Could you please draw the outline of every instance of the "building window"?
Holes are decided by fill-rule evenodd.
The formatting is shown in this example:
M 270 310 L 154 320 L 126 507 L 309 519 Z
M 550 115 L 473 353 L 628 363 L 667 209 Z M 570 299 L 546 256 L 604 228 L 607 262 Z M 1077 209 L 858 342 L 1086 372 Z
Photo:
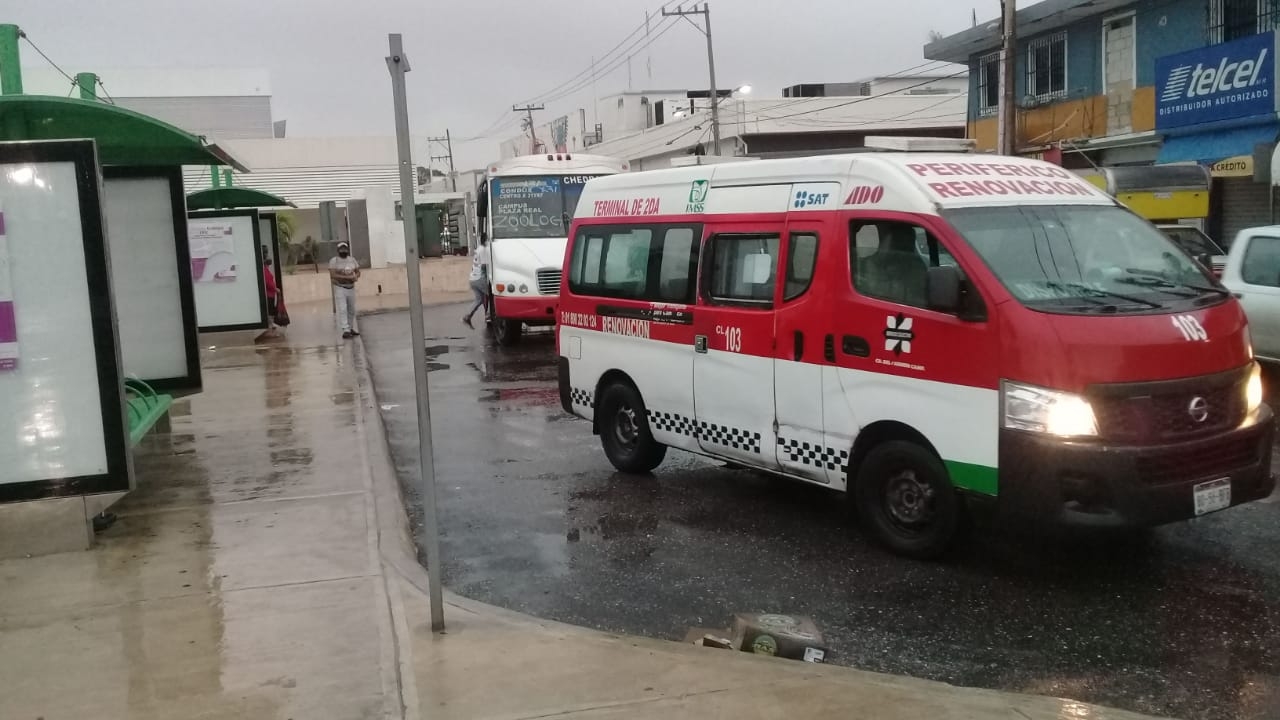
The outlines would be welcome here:
M 978 87 L 979 109 L 980 115 L 991 115 L 997 112 L 1000 93 L 1000 54 L 997 52 L 981 57 L 978 62 L 978 72 L 977 77 Z
M 1271 30 L 1276 26 L 1277 17 L 1280 13 L 1280 3 L 1275 0 L 1210 0 L 1209 7 L 1208 38 L 1209 45 L 1235 40 Z
M 1027 46 L 1027 61 L 1026 65 L 1027 77 L 1026 87 L 1028 95 L 1039 101 L 1055 99 L 1066 95 L 1066 75 L 1067 39 L 1065 31 L 1031 40 Z

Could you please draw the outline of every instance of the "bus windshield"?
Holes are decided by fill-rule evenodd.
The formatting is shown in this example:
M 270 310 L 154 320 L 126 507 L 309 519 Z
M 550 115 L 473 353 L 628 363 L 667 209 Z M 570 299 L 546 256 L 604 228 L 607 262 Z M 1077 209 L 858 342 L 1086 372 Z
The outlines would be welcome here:
M 1226 293 L 1198 264 L 1154 227 L 1126 209 L 1109 206 L 1028 206 L 968 208 L 945 211 L 944 216 L 978 252 L 1007 288 L 1021 302 L 1042 311 L 1112 313 L 1130 311 L 1151 311 L 1179 303 L 1210 297 L 1220 300 Z
M 491 178 L 489 182 L 490 201 L 489 209 L 492 219 L 493 235 L 494 239 L 511 238 L 562 238 L 566 236 L 585 183 L 594 175 L 550 175 L 546 176 L 512 176 Z

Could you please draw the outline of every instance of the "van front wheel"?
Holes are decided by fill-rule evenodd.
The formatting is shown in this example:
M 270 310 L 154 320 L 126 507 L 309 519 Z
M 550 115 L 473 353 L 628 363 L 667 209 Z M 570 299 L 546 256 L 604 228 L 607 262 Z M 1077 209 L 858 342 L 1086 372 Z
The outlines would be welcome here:
M 664 460 L 667 448 L 655 440 L 650 431 L 645 407 L 638 391 L 628 384 L 614 383 L 604 390 L 596 410 L 602 445 L 607 458 L 621 472 L 637 474 L 650 472 Z
M 948 550 L 960 527 L 962 505 L 943 464 L 933 453 L 917 444 L 903 441 L 888 441 L 874 448 L 862 462 L 853 488 L 855 505 L 862 526 L 875 540 L 893 552 L 916 559 L 935 559 Z

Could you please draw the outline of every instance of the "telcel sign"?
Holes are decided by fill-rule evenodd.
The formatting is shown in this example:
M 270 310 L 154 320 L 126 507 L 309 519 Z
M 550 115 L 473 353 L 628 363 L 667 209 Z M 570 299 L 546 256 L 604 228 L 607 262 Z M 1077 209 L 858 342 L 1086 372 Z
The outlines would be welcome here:
M 1275 83 L 1277 65 L 1276 33 L 1272 31 L 1230 42 L 1163 57 L 1156 60 L 1156 129 L 1165 129 L 1252 116 L 1275 115 L 1277 109 Z

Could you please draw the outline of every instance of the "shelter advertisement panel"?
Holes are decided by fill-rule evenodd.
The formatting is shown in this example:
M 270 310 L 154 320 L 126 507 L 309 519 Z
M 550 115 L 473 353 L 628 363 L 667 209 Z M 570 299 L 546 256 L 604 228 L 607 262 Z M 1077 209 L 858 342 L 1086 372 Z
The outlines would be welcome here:
M 198 390 L 201 385 L 197 324 L 188 249 L 185 203 L 180 168 L 174 167 L 105 168 L 104 201 L 116 296 L 122 362 L 125 373 L 163 391 Z
M 232 210 L 191 213 L 188 220 L 188 235 L 190 247 L 190 265 L 199 329 L 206 332 L 258 329 L 267 327 L 267 308 L 261 264 L 261 236 L 257 210 Z
M 19 360 L 13 290 L 10 269 L 9 253 L 5 230 L 3 206 L 0 206 L 0 372 L 16 369 Z
M 113 291 L 104 230 L 96 152 L 92 141 L 0 143 L 0 206 L 4 227 L 0 242 L 0 300 L 6 320 L 0 323 L 0 350 L 9 359 L 0 375 L 0 393 L 5 405 L 0 421 L 0 502 L 129 490 L 131 482 Z

